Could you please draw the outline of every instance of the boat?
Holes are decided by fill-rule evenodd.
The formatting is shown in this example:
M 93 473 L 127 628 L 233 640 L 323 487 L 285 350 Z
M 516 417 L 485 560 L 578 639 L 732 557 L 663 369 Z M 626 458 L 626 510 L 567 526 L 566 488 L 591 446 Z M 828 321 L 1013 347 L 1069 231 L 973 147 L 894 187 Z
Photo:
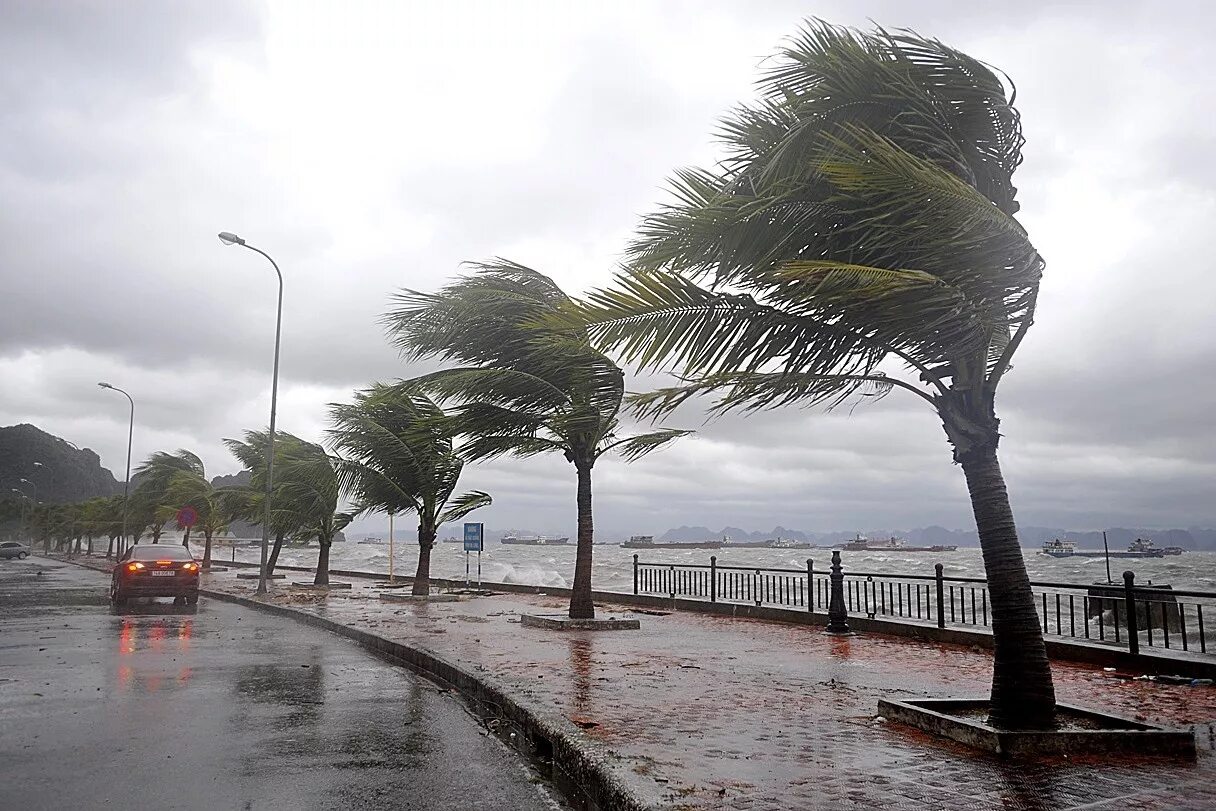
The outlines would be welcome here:
M 957 550 L 957 545 L 909 546 L 906 541 L 893 537 L 883 540 L 871 540 L 859 534 L 854 540 L 846 543 L 843 548 L 846 551 L 882 551 L 905 552 L 953 552 Z
M 1084 550 L 1077 550 L 1074 542 L 1056 538 L 1043 544 L 1040 553 L 1056 558 L 1075 557 L 1145 558 L 1161 558 L 1168 552 L 1156 546 L 1152 541 L 1147 539 L 1137 539 L 1131 543 L 1126 551 Z
M 384 539 L 377 537 L 368 537 L 357 542 L 358 544 L 365 545 L 382 545 L 386 543 Z
M 771 539 L 760 541 L 749 541 L 737 542 L 724 538 L 721 545 L 722 548 L 731 549 L 751 548 L 780 549 L 805 549 L 816 548 L 814 544 L 796 541 L 789 539 Z
M 626 548 L 662 549 L 720 549 L 724 546 L 722 541 L 671 542 L 655 542 L 653 536 L 639 536 L 631 536 L 630 540 L 620 545 Z
M 522 535 L 512 532 L 503 536 L 501 540 L 502 544 L 523 545 L 564 545 L 568 543 L 569 537 L 554 537 L 538 535 Z
M 1181 547 L 1173 546 L 1163 547 L 1162 551 L 1163 555 L 1172 556 L 1182 555 L 1187 550 Z

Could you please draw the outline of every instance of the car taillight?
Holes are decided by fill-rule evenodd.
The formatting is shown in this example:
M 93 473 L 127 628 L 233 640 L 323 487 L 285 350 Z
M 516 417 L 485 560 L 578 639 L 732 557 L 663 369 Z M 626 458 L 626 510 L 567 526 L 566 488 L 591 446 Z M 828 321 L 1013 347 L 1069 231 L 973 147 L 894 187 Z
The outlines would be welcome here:
M 194 571 L 199 568 L 198 564 L 191 562 L 183 564 L 182 569 L 188 571 Z
M 139 562 L 131 562 L 127 566 L 128 571 L 134 572 L 145 568 L 144 564 Z
M 169 560 L 157 560 L 156 563 L 161 566 L 166 566 L 171 565 L 173 561 Z

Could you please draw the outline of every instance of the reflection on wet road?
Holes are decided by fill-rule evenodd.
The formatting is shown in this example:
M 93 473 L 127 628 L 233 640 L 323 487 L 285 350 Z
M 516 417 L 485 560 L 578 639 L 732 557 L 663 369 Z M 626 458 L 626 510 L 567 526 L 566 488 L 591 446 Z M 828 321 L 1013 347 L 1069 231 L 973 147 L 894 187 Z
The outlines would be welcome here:
M 550 809 L 558 807 L 532 780 L 524 765 L 495 739 L 485 735 L 457 700 L 408 672 L 377 659 L 344 639 L 255 611 L 204 599 L 197 608 L 174 607 L 167 600 L 114 612 L 105 604 L 106 582 L 103 576 L 74 567 L 34 558 L 0 564 L 0 809 L 128 808 L 253 809 L 407 808 L 422 809 Z

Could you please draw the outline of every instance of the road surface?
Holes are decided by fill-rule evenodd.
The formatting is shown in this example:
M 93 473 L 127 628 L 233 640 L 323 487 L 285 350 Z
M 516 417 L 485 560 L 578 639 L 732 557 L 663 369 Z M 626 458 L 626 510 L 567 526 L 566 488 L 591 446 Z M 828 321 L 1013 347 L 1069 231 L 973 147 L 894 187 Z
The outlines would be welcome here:
M 346 639 L 258 611 L 202 598 L 197 609 L 173 607 L 169 599 L 116 612 L 106 604 L 107 579 L 98 573 L 37 557 L 0 564 L 0 809 L 383 809 L 556 809 L 560 807 L 523 761 L 479 726 L 458 699 L 408 671 L 375 657 Z

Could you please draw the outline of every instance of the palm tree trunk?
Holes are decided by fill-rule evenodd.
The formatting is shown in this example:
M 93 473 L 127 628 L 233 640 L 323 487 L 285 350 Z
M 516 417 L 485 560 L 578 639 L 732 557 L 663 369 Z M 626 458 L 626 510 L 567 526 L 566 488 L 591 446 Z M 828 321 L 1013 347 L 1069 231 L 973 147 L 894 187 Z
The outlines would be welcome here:
M 593 619 L 595 615 L 591 592 L 593 543 L 592 496 L 591 465 L 577 465 L 578 478 L 577 493 L 577 544 L 575 573 L 569 612 L 570 619 Z
M 111 535 L 109 539 L 108 547 L 107 548 L 106 559 L 112 559 L 114 551 L 115 537 Z
M 315 576 L 314 581 L 314 585 L 329 585 L 329 562 L 332 539 L 319 538 L 320 546 Z
M 205 544 L 204 555 L 202 563 L 202 568 L 206 569 L 211 567 L 212 540 L 213 532 L 210 530 L 205 530 Z
M 267 575 L 273 575 L 284 539 L 284 533 L 275 533 L 274 542 L 268 558 L 267 567 Z
M 1015 729 L 1039 729 L 1052 727 L 1055 710 L 1055 697 L 1051 671 L 1030 583 L 1018 539 L 1004 480 L 992 441 L 977 447 L 959 458 L 966 477 L 978 531 L 991 601 L 994 662 L 991 696 L 990 721 L 994 726 Z
M 412 595 L 419 596 L 428 595 L 430 589 L 429 576 L 430 568 L 431 554 L 438 529 L 420 523 L 418 527 L 418 538 L 419 550 L 418 561 L 411 591 Z

